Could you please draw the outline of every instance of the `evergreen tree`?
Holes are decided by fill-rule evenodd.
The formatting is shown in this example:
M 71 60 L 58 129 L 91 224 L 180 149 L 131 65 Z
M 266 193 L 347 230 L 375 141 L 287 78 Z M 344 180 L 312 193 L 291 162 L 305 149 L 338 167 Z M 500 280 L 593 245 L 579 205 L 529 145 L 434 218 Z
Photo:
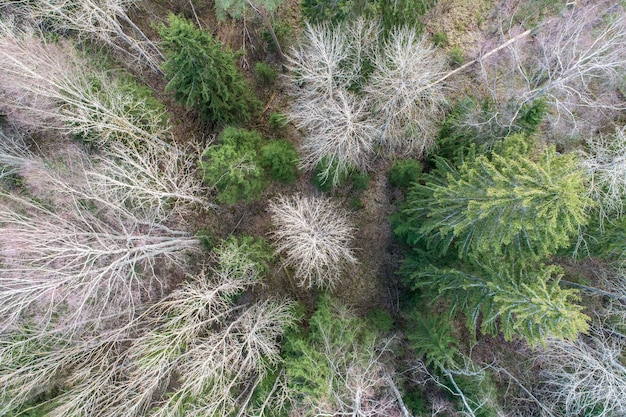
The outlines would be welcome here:
M 208 33 L 197 29 L 190 21 L 170 14 L 168 26 L 163 25 L 158 28 L 167 59 L 163 66 L 168 82 L 166 89 L 175 93 L 176 100 L 188 108 L 196 108 L 203 120 L 223 124 L 249 121 L 259 102 L 251 95 L 249 87 L 236 65 L 236 55 Z
M 447 297 L 451 302 L 451 311 L 460 310 L 466 314 L 468 328 L 474 333 L 479 325 L 481 332 L 495 334 L 499 329 L 507 340 L 511 340 L 514 335 L 522 337 L 532 346 L 544 342 L 549 336 L 574 340 L 578 333 L 587 331 L 589 318 L 580 311 L 584 308 L 575 303 L 579 298 L 576 290 L 562 289 L 559 285 L 561 271 L 558 267 L 540 265 L 533 268 L 528 268 L 517 265 L 481 265 L 475 264 L 462 270 L 450 268 L 444 269 L 429 267 L 409 274 L 416 288 L 427 288 Z
M 489 155 L 467 155 L 458 169 L 442 157 L 436 160 L 437 168 L 425 178 L 425 183 L 414 185 L 407 198 L 407 202 L 396 224 L 395 232 L 410 244 L 425 243 L 427 248 L 445 253 L 452 245 L 459 251 L 459 257 L 493 255 L 502 255 L 513 258 L 539 259 L 569 244 L 570 240 L 587 221 L 586 209 L 592 202 L 586 196 L 585 180 L 579 168 L 576 157 L 571 154 L 559 155 L 552 146 L 541 151 L 522 135 L 515 135 L 508 138 Z
M 204 182 L 210 186 L 218 188 L 216 200 L 221 203 L 234 204 L 239 200 L 252 201 L 258 197 L 267 184 L 264 172 L 259 162 L 258 150 L 263 140 L 262 136 L 257 132 L 239 128 L 228 127 L 219 135 L 218 144 L 209 146 L 203 153 L 200 163 L 200 167 L 203 173 Z

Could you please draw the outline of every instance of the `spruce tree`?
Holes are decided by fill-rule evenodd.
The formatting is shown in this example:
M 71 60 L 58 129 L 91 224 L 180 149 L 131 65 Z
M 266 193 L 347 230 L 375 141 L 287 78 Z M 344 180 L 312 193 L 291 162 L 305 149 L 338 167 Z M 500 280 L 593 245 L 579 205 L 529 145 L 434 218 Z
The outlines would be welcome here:
M 513 264 L 497 264 L 490 262 L 483 265 L 476 263 L 463 266 L 462 269 L 429 267 L 407 274 L 417 288 L 426 288 L 450 300 L 451 311 L 462 311 L 467 319 L 467 327 L 474 333 L 479 329 L 484 333 L 494 334 L 501 331 L 507 341 L 516 336 L 524 338 L 531 346 L 543 342 L 549 337 L 575 339 L 578 333 L 587 331 L 589 318 L 581 312 L 583 308 L 575 303 L 579 298 L 576 290 L 564 289 L 559 286 L 562 271 L 556 266 L 535 265 L 531 267 Z
M 410 244 L 425 243 L 427 247 L 444 253 L 453 245 L 461 258 L 494 255 L 537 260 L 569 245 L 570 240 L 587 221 L 586 209 L 593 203 L 586 196 L 585 178 L 581 172 L 575 154 L 560 155 L 551 147 L 540 150 L 521 134 L 508 137 L 491 155 L 467 155 L 458 169 L 442 157 L 437 160 L 437 168 L 425 177 L 424 183 L 414 185 L 407 198 L 406 204 L 396 224 L 396 232 Z
M 176 100 L 188 108 L 196 108 L 202 120 L 224 124 L 243 122 L 248 121 L 258 106 L 258 101 L 251 95 L 249 87 L 236 65 L 236 55 L 207 32 L 197 29 L 193 23 L 181 17 L 169 15 L 169 26 L 162 25 L 158 28 L 167 59 L 163 66 L 168 82 L 166 90 L 174 92 Z

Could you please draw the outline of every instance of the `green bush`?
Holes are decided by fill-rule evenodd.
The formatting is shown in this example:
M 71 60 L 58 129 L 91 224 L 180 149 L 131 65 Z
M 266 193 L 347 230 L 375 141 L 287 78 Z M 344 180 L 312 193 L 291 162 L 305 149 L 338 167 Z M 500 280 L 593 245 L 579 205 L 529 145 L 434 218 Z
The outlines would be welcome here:
M 352 191 L 357 192 L 357 193 L 365 190 L 369 187 L 370 179 L 369 174 L 357 170 L 353 168 L 349 168 L 347 173 L 341 175 L 337 183 L 334 187 L 331 175 L 324 179 L 322 174 L 328 167 L 328 158 L 324 157 L 316 166 L 312 180 L 312 184 L 320 191 L 327 192 L 336 187 L 342 187 L 348 185 L 352 186 Z M 335 163 L 333 162 L 329 170 L 331 172 L 335 172 Z
M 166 91 L 174 91 L 176 100 L 188 108 L 196 108 L 202 120 L 221 124 L 236 123 L 249 121 L 260 105 L 257 99 L 252 96 L 251 90 L 236 65 L 237 55 L 224 46 L 209 33 L 197 29 L 193 23 L 181 17 L 169 15 L 169 26 L 161 25 L 158 28 L 166 58 L 163 68 L 168 82 Z
M 417 182 L 423 170 L 423 164 L 419 161 L 412 159 L 397 160 L 390 170 L 388 176 L 389 183 L 394 186 L 406 189 L 410 187 L 413 183 Z
M 410 390 L 405 390 L 402 396 L 404 402 L 406 407 L 411 411 L 414 416 L 424 416 L 429 415 L 428 410 L 428 400 L 424 396 L 420 390 L 414 388 Z
M 355 170 L 349 173 L 348 177 L 348 181 L 351 183 L 353 191 L 358 192 L 363 191 L 369 188 L 370 180 L 370 176 L 365 172 L 360 172 Z
M 205 250 L 210 251 L 214 248 L 216 244 L 214 239 L 211 233 L 208 229 L 199 229 L 195 234 L 195 236 Z
M 475 410 L 475 417 L 497 417 L 502 415 L 495 405 L 497 401 L 496 397 L 497 393 L 497 387 L 489 372 L 485 372 L 483 375 L 471 377 L 473 376 L 458 375 L 454 377 L 455 382 L 462 393 L 471 401 L 475 404 L 485 403 L 483 406 Z M 464 410 L 460 404 L 459 409 Z M 450 386 L 450 390 L 455 387 Z
M 392 1 L 386 0 L 377 0 L 377 8 L 380 12 L 380 17 L 384 31 L 387 33 L 394 28 L 399 27 L 406 26 L 415 28 L 420 33 L 423 28 L 422 18 L 436 2 L 436 0 L 396 0 Z
M 431 39 L 434 45 L 438 46 L 443 47 L 447 46 L 448 42 L 448 40 L 447 36 L 445 32 L 437 32 L 433 34 Z
M 461 162 L 469 150 L 475 146 L 484 151 L 488 152 L 505 138 L 515 133 L 534 133 L 540 124 L 547 109 L 543 100 L 537 100 L 531 104 L 523 106 L 512 127 L 506 127 L 497 122 L 494 116 L 499 110 L 490 99 L 480 100 L 473 98 L 467 97 L 457 101 L 446 116 L 437 137 L 437 157 L 443 157 L 455 162 Z M 516 110 L 511 108 L 504 111 Z
M 316 166 L 312 179 L 311 178 L 312 183 L 319 191 L 326 192 L 330 191 L 333 187 L 333 182 L 331 176 L 324 178 L 322 173 L 328 170 L 332 172 L 336 171 L 336 161 L 330 161 L 328 157 L 324 157 Z M 348 176 L 344 174 L 339 179 L 336 186 L 342 186 L 345 182 Z
M 342 22 L 354 12 L 354 6 L 352 1 L 320 0 L 302 0 L 302 14 L 310 23 L 321 23 L 325 22 L 338 23 Z
M 286 116 L 278 112 L 271 112 L 269 116 L 268 122 L 271 129 L 273 130 L 277 130 L 281 128 L 287 124 L 287 120 Z
M 448 56 L 451 64 L 453 67 L 457 67 L 461 65 L 464 61 L 465 59 L 463 51 L 460 47 L 456 46 L 455 46 L 450 49 Z
M 217 189 L 216 199 L 219 203 L 234 204 L 240 201 L 248 202 L 257 199 L 268 184 L 268 178 L 286 183 L 291 183 L 297 179 L 297 166 L 298 156 L 294 147 L 290 142 L 283 140 L 274 140 L 264 144 L 264 138 L 257 132 L 240 128 L 226 127 L 218 138 L 218 143 L 207 148 L 203 154 L 200 162 L 200 166 L 205 183 Z
M 297 170 L 296 166 L 298 159 L 298 155 L 292 143 L 285 140 L 275 140 L 260 148 L 260 157 L 261 165 L 265 168 L 272 179 L 288 184 L 294 182 L 297 178 Z
M 226 268 L 231 271 L 246 271 L 250 266 L 258 272 L 258 277 L 261 278 L 269 272 L 270 266 L 273 262 L 275 258 L 274 250 L 264 238 L 244 235 L 245 236 L 231 236 L 221 242 L 219 246 L 213 250 L 220 260 L 221 267 Z
M 293 31 L 292 27 L 288 24 L 281 21 L 275 21 L 272 18 L 272 26 L 277 39 L 278 39 L 280 45 L 284 44 L 286 39 L 287 40 L 293 39 Z M 269 30 L 265 30 L 262 35 L 263 39 L 267 45 L 269 51 L 273 53 L 277 52 L 276 46 Z
M 264 172 L 258 161 L 258 149 L 263 139 L 259 133 L 239 128 L 227 127 L 218 138 L 218 144 L 208 147 L 203 154 L 200 163 L 200 168 L 203 174 L 204 183 L 216 187 L 217 191 L 216 199 L 219 203 L 234 204 L 240 201 L 248 202 L 257 198 L 267 185 Z
M 378 335 L 366 322 L 332 301 L 326 294 L 318 301 L 317 309 L 310 319 L 308 327 L 286 333 L 283 354 L 288 385 L 296 394 L 292 400 L 305 406 L 319 403 L 325 400 L 332 391 L 340 395 L 345 389 L 341 377 L 352 364 L 366 362 L 370 365 L 370 354 Z
M 264 62 L 257 62 L 254 67 L 255 73 L 260 82 L 264 85 L 269 87 L 273 86 L 276 80 L 277 75 L 275 70 L 271 66 Z
M 454 336 L 452 324 L 449 317 L 445 315 L 434 315 L 429 312 L 425 314 L 419 311 L 415 310 L 409 315 L 409 325 L 407 329 L 407 338 L 411 346 L 420 357 L 424 357 L 426 365 L 440 371 L 456 367 L 458 359 L 457 357 L 458 349 L 460 344 L 458 339 Z
M 351 198 L 349 202 L 349 207 L 353 210 L 361 210 L 365 206 L 362 200 L 359 198 L 353 197 L 355 198 Z
M 393 328 L 394 324 L 394 320 L 390 314 L 386 311 L 382 309 L 378 308 L 369 312 L 367 316 L 368 321 L 372 326 L 373 328 L 382 333 L 386 333 L 390 332 Z
M 522 132 L 531 133 L 536 132 L 544 117 L 547 111 L 547 105 L 544 99 L 538 99 L 523 105 L 515 122 L 518 125 Z

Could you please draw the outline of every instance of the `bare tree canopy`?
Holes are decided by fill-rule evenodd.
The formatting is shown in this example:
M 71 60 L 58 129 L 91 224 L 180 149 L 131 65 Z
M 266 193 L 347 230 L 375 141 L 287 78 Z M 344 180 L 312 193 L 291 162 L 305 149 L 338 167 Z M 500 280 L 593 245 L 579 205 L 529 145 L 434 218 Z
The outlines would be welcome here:
M 334 185 L 351 168 L 366 170 L 375 154 L 421 156 L 432 146 L 435 132 L 432 118 L 439 113 L 444 102 L 441 78 L 445 64 L 444 60 L 424 38 L 417 35 L 414 29 L 406 27 L 393 30 L 386 40 L 380 41 L 379 29 L 374 23 L 360 19 L 354 22 L 336 26 L 307 24 L 301 44 L 293 50 L 288 58 L 292 82 L 295 86 L 292 92 L 294 101 L 288 115 L 305 134 L 304 143 L 301 148 L 303 169 L 311 170 L 326 157 L 330 160 L 332 166 L 321 173 L 321 180 L 331 179 Z M 365 60 L 372 66 L 371 74 L 363 67 Z
M 269 209 L 275 229 L 272 234 L 276 241 L 277 251 L 285 255 L 285 265 L 294 268 L 300 285 L 309 288 L 313 286 L 332 288 L 339 283 L 346 266 L 357 263 L 351 244 L 355 230 L 350 221 L 346 212 L 334 202 L 325 198 L 315 198 L 298 195 L 290 197 L 279 196 L 276 200 L 270 202 Z

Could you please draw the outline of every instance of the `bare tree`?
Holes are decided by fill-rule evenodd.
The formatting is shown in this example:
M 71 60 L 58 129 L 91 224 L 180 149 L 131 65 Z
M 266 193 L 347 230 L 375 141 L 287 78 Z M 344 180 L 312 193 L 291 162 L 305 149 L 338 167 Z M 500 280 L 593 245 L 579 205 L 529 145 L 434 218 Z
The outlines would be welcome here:
M 311 170 L 326 157 L 329 163 L 321 175 L 323 180 L 331 176 L 334 185 L 351 167 L 365 170 L 376 151 L 394 155 L 421 155 L 431 145 L 433 137 L 432 119 L 444 101 L 441 85 L 444 61 L 424 39 L 417 36 L 414 30 L 405 27 L 391 32 L 389 40 L 379 43 L 379 28 L 371 22 L 360 19 L 351 23 L 334 27 L 326 25 L 307 25 L 301 44 L 288 58 L 292 75 L 294 103 L 288 117 L 307 134 L 302 148 L 302 168 Z M 365 60 L 374 65 L 374 72 L 369 77 L 363 67 Z
M 356 75 L 354 69 L 349 67 L 345 68 L 341 65 L 347 62 L 350 52 L 351 44 L 345 33 L 337 28 L 326 25 L 315 26 L 307 23 L 303 35 L 303 39 L 298 48 L 293 49 L 288 57 L 289 67 L 294 75 L 293 82 L 302 87 L 296 92 L 297 96 L 304 95 L 308 100 L 323 101 L 328 97 L 332 97 L 336 89 L 344 89 L 348 87 Z
M 601 330 L 597 329 L 588 336 L 581 336 L 577 341 L 551 340 L 544 349 L 537 352 L 538 360 L 543 364 L 542 377 L 544 385 L 540 393 L 545 402 L 553 405 L 552 410 L 563 409 L 563 415 L 587 415 L 591 413 L 600 417 L 622 415 L 626 414 L 626 367 L 621 360 L 624 347 L 621 341 L 608 339 Z
M 80 58 L 72 46 L 65 42 L 47 43 L 38 38 L 31 32 L 20 29 L 13 24 L 0 20 L 0 95 L 2 102 L 0 109 L 20 125 L 40 129 L 55 129 L 65 133 L 84 136 L 95 135 L 103 142 L 113 139 L 131 140 L 139 143 L 148 138 L 156 142 L 167 136 L 169 127 L 165 124 L 163 111 L 152 109 L 145 101 L 124 92 L 119 86 L 117 80 L 105 72 L 92 68 L 84 59 Z
M 167 296 L 148 307 L 126 324 L 109 323 L 103 329 L 90 329 L 68 339 L 64 330 L 57 328 L 43 332 L 38 329 L 17 331 L 14 337 L 5 332 L 0 339 L 0 411 L 19 410 L 22 404 L 53 386 L 63 387 L 62 393 L 54 399 L 51 416 L 95 415 L 106 416 L 177 416 L 183 407 L 189 415 L 244 415 L 249 407 L 252 393 L 270 369 L 280 361 L 278 341 L 285 327 L 293 321 L 291 303 L 284 301 L 261 301 L 248 305 L 233 303 L 235 297 L 257 283 L 262 266 L 249 256 L 246 247 L 229 240 L 215 251 L 215 265 L 206 267 L 188 276 L 189 280 Z M 178 382 L 175 389 L 169 387 L 174 377 Z
M 69 396 L 64 394 L 54 415 L 74 415 L 72 411 L 82 410 L 87 415 L 100 415 L 97 407 L 106 403 L 99 401 L 105 391 L 113 385 L 119 369 L 119 360 L 123 358 L 122 345 L 113 338 L 107 337 L 99 337 L 93 333 L 80 340 L 68 338 L 61 332 L 48 332 L 43 334 L 37 330 L 24 328 L 12 336 L 3 333 L 0 343 L 0 413 L 6 415 L 20 409 L 24 404 L 40 395 L 45 394 L 65 380 L 71 372 L 79 372 L 70 377 L 70 384 L 77 384 L 70 390 L 73 394 L 73 403 L 68 403 Z M 91 378 L 88 384 L 84 383 L 87 377 Z
M 182 383 L 179 392 L 184 392 L 190 397 L 195 399 L 188 415 L 193 416 L 219 415 L 224 416 L 232 415 L 233 411 L 240 410 L 238 414 L 242 416 L 248 406 L 251 391 L 257 387 L 269 369 L 280 361 L 279 348 L 276 341 L 285 325 L 292 320 L 288 303 L 270 302 L 261 302 L 248 307 L 230 323 L 222 329 L 197 342 L 186 354 L 180 366 L 180 372 Z M 176 409 L 180 400 L 173 400 L 180 396 L 174 395 L 172 401 L 168 401 L 157 415 L 162 416 L 170 415 L 171 411 Z
M 193 346 L 205 338 L 208 330 L 223 326 L 224 321 L 239 314 L 240 307 L 232 305 L 229 300 L 256 283 L 255 266 L 250 262 L 246 268 L 233 271 L 229 265 L 221 265 L 215 269 L 205 267 L 167 297 L 148 309 L 137 322 L 144 328 L 144 332 L 135 340 L 126 354 L 127 358 L 122 368 L 126 377 L 123 384 L 114 390 L 118 392 L 116 396 L 123 400 L 116 404 L 109 405 L 109 415 L 144 415 L 150 407 L 154 406 L 154 398 L 166 390 L 174 373 L 178 371 L 185 354 L 186 347 Z M 232 247 L 223 250 L 220 258 L 245 256 Z M 183 390 L 179 400 L 183 402 L 188 401 L 188 394 Z M 167 405 L 159 412 L 167 414 Z M 223 364 L 224 367 L 237 364 Z
M 541 25 L 533 38 L 508 44 L 504 54 L 490 55 L 488 59 L 480 59 L 482 76 L 486 87 L 490 90 L 493 101 L 497 104 L 495 120 L 500 126 L 509 129 L 514 128 L 516 120 L 525 109 L 538 99 L 544 100 L 550 107 L 549 118 L 553 130 L 569 135 L 592 131 L 601 127 L 604 122 L 626 107 L 625 103 L 618 90 L 623 79 L 626 62 L 626 13 L 621 5 L 610 1 L 584 2 L 576 7 L 564 11 L 562 15 L 548 20 Z
M 130 316 L 142 297 L 152 293 L 162 285 L 155 271 L 159 265 L 182 265 L 185 260 L 184 254 L 197 248 L 198 240 L 184 232 L 175 232 L 157 223 L 149 224 L 146 220 L 132 217 L 126 211 L 113 211 L 111 207 L 99 207 L 97 214 L 85 207 L 86 200 L 71 195 L 67 208 L 52 210 L 40 204 L 9 194 L 4 194 L 0 219 L 3 239 L 0 245 L 0 253 L 3 265 L 0 275 L 2 285 L 0 314 L 3 328 L 11 327 L 27 314 L 35 314 L 31 318 L 44 325 L 61 310 L 69 309 L 62 320 L 80 325 L 89 319 L 119 311 L 128 311 Z
M 599 135 L 586 140 L 586 149 L 582 154 L 582 163 L 590 178 L 590 194 L 595 200 L 600 202 L 599 208 L 605 215 L 614 214 L 621 215 L 623 211 L 624 199 L 626 195 L 626 127 L 616 130 L 614 135 Z
M 302 43 L 292 53 L 288 58 L 293 84 L 300 86 L 292 92 L 294 98 L 288 117 L 294 121 L 297 127 L 304 130 L 307 135 L 302 148 L 301 168 L 312 170 L 322 161 L 326 162 L 325 170 L 321 174 L 321 180 L 325 181 L 330 178 L 333 184 L 337 184 L 350 168 L 366 169 L 373 152 L 373 147 L 380 134 L 380 123 L 372 118 L 368 99 L 357 95 L 347 90 L 359 82 L 362 58 L 366 57 L 367 41 L 375 39 L 376 27 L 372 24 L 367 24 L 362 20 L 358 20 L 355 24 L 335 27 L 324 25 L 315 26 L 307 24 Z
M 367 101 L 363 98 L 342 89 L 337 89 L 333 95 L 322 101 L 308 101 L 301 99 L 297 100 L 291 110 L 291 115 L 296 121 L 297 126 L 309 132 L 305 141 L 301 148 L 303 155 L 300 162 L 301 167 L 308 170 L 312 170 L 320 163 L 324 161 L 325 165 L 319 175 L 322 181 L 330 180 L 335 185 L 339 183 L 351 169 L 365 170 L 374 152 L 374 146 L 380 135 L 379 123 L 372 118 Z
M 315 415 L 319 416 L 338 415 L 350 415 L 362 417 L 401 415 L 399 399 L 393 393 L 392 389 L 393 383 L 388 376 L 388 371 L 381 361 L 381 356 L 386 347 L 381 348 L 371 344 L 363 346 L 356 343 L 350 347 L 350 352 L 339 352 L 329 344 L 325 353 L 326 359 L 330 363 L 334 373 L 330 384 L 333 388 L 329 394 L 332 399 L 326 404 L 318 404 Z M 342 359 L 339 354 L 345 355 Z
M 187 261 L 186 254 L 198 249 L 198 240 L 187 232 L 176 230 L 178 225 L 165 222 L 174 208 L 173 203 L 181 203 L 184 198 L 175 199 L 178 181 L 186 178 L 187 168 L 156 173 L 159 167 L 166 167 L 160 161 L 168 157 L 175 159 L 178 155 L 164 154 L 145 163 L 149 169 L 140 168 L 144 160 L 135 160 L 136 166 L 121 164 L 116 172 L 109 161 L 101 171 L 97 165 L 91 165 L 79 151 L 51 164 L 33 154 L 8 149 L 4 154 L 13 154 L 13 167 L 22 178 L 24 187 L 34 193 L 35 199 L 9 192 L 1 192 L 0 228 L 5 236 L 0 244 L 0 256 L 4 265 L 0 271 L 2 326 L 8 329 L 26 315 L 44 326 L 62 309 L 69 309 L 63 320 L 80 326 L 83 321 L 124 310 L 131 319 L 135 307 L 161 287 L 160 268 L 182 267 Z M 129 181 L 152 173 L 157 174 L 157 179 L 173 183 L 169 194 L 163 192 L 158 181 Z M 124 193 L 111 192 L 101 185 L 119 180 L 119 172 L 125 173 L 128 184 L 119 187 Z M 128 187 L 142 185 L 144 194 L 130 200 Z M 194 186 L 179 191 L 181 195 L 193 196 Z M 45 166 L 58 166 L 59 172 L 52 171 Z M 144 198 L 148 198 L 153 207 L 147 207 Z
M 197 170 L 197 162 L 200 158 L 201 150 L 186 148 L 176 143 L 168 144 L 147 139 L 139 145 L 131 143 L 127 144 L 116 142 L 111 143 L 93 158 L 93 168 L 85 174 L 90 185 L 109 201 L 118 201 L 122 204 L 131 207 L 138 212 L 155 213 L 160 222 L 166 221 L 169 216 L 190 214 L 190 210 L 195 207 L 207 209 L 216 207 L 208 199 L 201 196 L 208 196 L 209 190 L 202 185 L 202 180 Z
M 31 164 L 36 163 L 37 158 L 30 150 L 24 136 L 18 131 L 9 127 L 0 127 L 0 179 L 25 172 Z
M 337 204 L 325 198 L 313 198 L 300 195 L 289 197 L 280 196 L 269 204 L 272 222 L 275 228 L 271 235 L 276 239 L 277 251 L 285 255 L 285 265 L 294 268 L 296 276 L 299 280 L 299 285 L 309 288 L 313 286 L 332 288 L 340 282 L 341 275 L 346 266 L 356 264 L 357 260 L 351 245 L 355 229 L 352 225 L 346 212 Z
M 89 37 L 94 40 L 101 42 L 113 50 L 122 54 L 126 59 L 126 63 L 133 63 L 140 67 L 147 67 L 159 75 L 164 75 L 159 66 L 164 62 L 164 57 L 156 44 L 147 37 L 144 33 L 127 15 L 127 10 L 134 5 L 135 0 L 38 0 L 31 2 L 14 2 L 8 9 L 13 13 L 37 24 L 43 22 L 61 34 L 70 30 L 80 37 Z
M 445 60 L 425 38 L 417 35 L 414 29 L 406 27 L 393 29 L 387 39 L 369 53 L 374 70 L 364 89 L 365 95 L 372 100 L 374 113 L 378 114 L 377 118 L 382 121 L 382 133 L 379 143 L 387 153 L 394 155 L 415 155 L 420 156 L 432 146 L 435 134 L 433 119 L 440 111 L 445 99 L 442 89 L 442 83 L 436 82 L 443 74 Z

